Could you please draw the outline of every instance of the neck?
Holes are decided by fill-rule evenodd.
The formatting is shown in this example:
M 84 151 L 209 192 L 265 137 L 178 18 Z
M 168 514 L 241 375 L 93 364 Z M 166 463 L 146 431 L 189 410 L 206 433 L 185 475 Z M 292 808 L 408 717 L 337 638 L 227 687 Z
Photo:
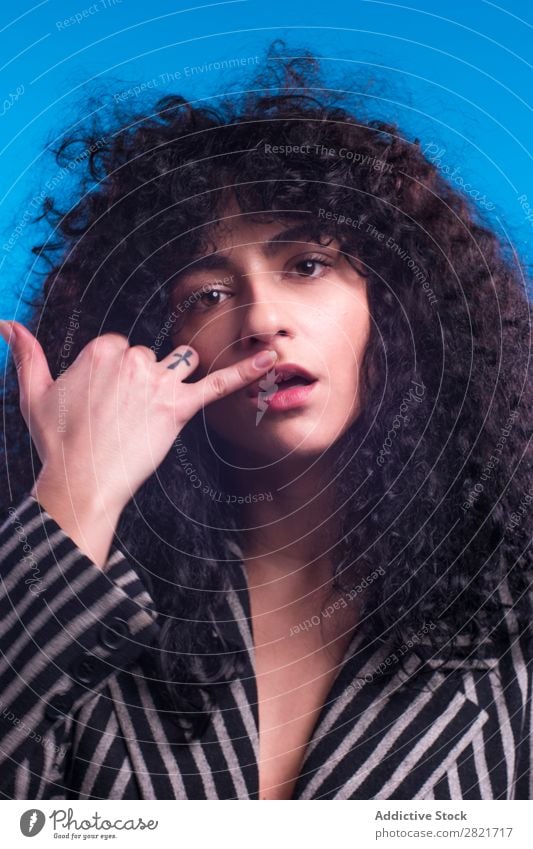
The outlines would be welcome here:
M 340 633 L 341 641 L 350 639 L 358 617 L 359 601 L 347 603 L 342 597 L 334 616 L 323 612 L 340 594 L 331 592 L 335 561 L 335 547 L 340 535 L 341 511 L 336 513 L 333 476 L 334 456 L 332 449 L 314 461 L 304 457 L 297 461 L 271 464 L 257 470 L 242 469 L 242 456 L 228 463 L 231 473 L 225 474 L 224 489 L 244 498 L 251 494 L 252 500 L 238 505 L 241 548 L 253 610 L 257 621 L 262 621 L 262 614 L 266 614 L 266 620 L 273 615 L 294 624 L 319 615 L 325 633 L 334 641 Z M 264 500 L 253 501 L 253 495 L 260 493 L 269 497 Z M 323 631 L 315 628 L 317 634 Z
M 252 501 L 239 506 L 239 525 L 241 529 L 241 545 L 249 579 L 252 584 L 281 580 L 289 593 L 309 592 L 330 582 L 332 574 L 333 548 L 338 539 L 339 517 L 335 515 L 333 486 L 330 481 L 333 458 L 325 456 L 313 463 L 307 458 L 304 463 L 278 464 L 256 470 L 243 470 L 234 466 L 228 477 L 227 489 L 243 497 L 252 494 Z M 263 493 L 266 499 L 253 501 L 253 494 Z

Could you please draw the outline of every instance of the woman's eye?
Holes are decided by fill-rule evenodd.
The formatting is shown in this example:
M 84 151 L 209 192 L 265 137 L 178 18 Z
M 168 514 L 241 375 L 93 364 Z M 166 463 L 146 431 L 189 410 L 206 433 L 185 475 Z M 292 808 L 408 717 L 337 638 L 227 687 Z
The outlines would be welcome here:
M 203 307 L 208 309 L 211 307 L 223 302 L 220 298 L 221 295 L 229 295 L 229 293 L 216 289 L 211 289 L 213 290 L 205 291 L 196 297 L 195 302 L 192 307 L 194 309 L 198 309 L 198 304 L 202 304 Z M 215 298 L 211 298 L 215 295 L 220 296 Z
M 332 263 L 327 261 L 323 258 L 306 258 L 295 263 L 293 267 L 295 271 L 289 273 L 294 273 L 300 276 L 309 277 L 318 277 L 322 275 L 325 269 L 331 267 Z

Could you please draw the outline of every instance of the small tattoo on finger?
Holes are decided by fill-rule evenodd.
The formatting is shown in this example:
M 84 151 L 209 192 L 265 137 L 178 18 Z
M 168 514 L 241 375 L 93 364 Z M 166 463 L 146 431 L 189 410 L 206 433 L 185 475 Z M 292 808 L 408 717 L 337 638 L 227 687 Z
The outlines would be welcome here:
M 179 365 L 182 361 L 186 363 L 190 368 L 191 364 L 189 361 L 189 357 L 192 356 L 193 352 L 192 350 L 188 350 L 184 353 L 175 353 L 171 356 L 178 358 L 174 363 L 170 364 L 167 368 L 169 369 L 173 369 Z

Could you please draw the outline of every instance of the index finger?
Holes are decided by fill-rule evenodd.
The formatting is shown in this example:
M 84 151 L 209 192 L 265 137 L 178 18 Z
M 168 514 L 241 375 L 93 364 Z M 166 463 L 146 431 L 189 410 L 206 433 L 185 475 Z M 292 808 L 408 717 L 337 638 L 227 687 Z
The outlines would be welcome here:
M 190 384 L 190 389 L 197 393 L 196 402 L 199 410 L 202 406 L 209 404 L 226 396 L 240 389 L 256 380 L 270 368 L 277 360 L 277 352 L 270 350 L 266 350 L 233 365 L 212 372 L 194 384 Z

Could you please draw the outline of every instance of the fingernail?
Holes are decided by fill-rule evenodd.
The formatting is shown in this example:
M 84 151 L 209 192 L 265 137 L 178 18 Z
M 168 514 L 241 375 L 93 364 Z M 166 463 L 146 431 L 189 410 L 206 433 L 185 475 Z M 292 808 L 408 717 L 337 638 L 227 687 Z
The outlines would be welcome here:
M 256 356 L 253 362 L 254 367 L 261 369 L 266 367 L 274 363 L 277 358 L 277 352 L 273 351 L 263 351 Z
M 5 341 L 9 344 L 13 343 L 15 339 L 15 330 L 11 322 L 4 320 L 0 320 L 0 334 Z

